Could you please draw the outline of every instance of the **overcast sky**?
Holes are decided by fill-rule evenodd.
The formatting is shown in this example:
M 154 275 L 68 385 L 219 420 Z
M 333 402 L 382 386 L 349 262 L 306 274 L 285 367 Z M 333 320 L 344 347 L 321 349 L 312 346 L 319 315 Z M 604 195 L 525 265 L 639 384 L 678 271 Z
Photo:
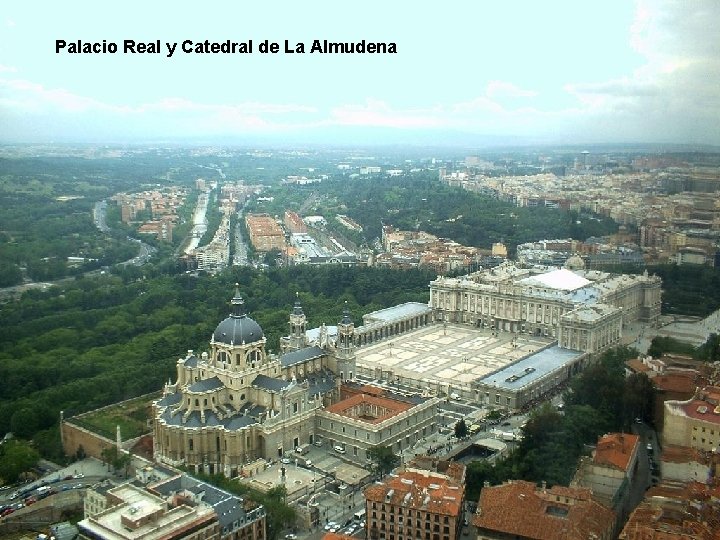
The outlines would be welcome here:
M 716 0 L 567 0 L 471 0 L 257 1 L 172 2 L 125 0 L 121 2 L 49 2 L 5 1 L 0 12 L 0 140 L 7 142 L 81 141 L 90 142 L 223 139 L 340 142 L 427 142 L 479 137 L 553 143 L 652 142 L 720 144 L 720 2 Z M 308 52 L 313 40 L 394 42 L 398 53 L 385 55 L 259 54 L 258 45 L 264 40 L 305 44 Z M 186 54 L 178 51 L 168 59 L 165 42 L 253 41 L 253 54 Z M 115 54 L 55 54 L 55 40 L 116 42 L 121 50 Z M 163 42 L 161 54 L 122 54 L 122 41 Z

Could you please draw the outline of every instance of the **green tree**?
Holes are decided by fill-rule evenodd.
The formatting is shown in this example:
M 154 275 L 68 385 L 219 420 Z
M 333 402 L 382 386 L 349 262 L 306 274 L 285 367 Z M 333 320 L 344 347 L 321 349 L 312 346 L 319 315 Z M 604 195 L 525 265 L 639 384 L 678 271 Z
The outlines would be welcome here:
M 36 408 L 22 408 L 13 414 L 10 421 L 10 428 L 15 436 L 24 439 L 30 439 L 32 437 L 39 427 L 39 420 Z
M 129 467 L 132 461 L 132 459 L 128 453 L 119 451 L 117 447 L 114 445 L 101 450 L 101 460 L 105 463 L 115 472 L 124 471 L 125 476 L 127 476 Z
M 624 414 L 624 426 L 627 427 L 632 423 L 634 418 L 640 418 L 647 421 L 653 419 L 654 414 L 655 397 L 656 391 L 654 386 L 645 373 L 636 374 L 631 375 L 625 380 L 624 395 L 624 404 L 623 408 Z
M 37 451 L 25 442 L 14 439 L 0 445 L 0 478 L 6 483 L 14 483 L 20 478 L 23 473 L 32 469 L 37 463 L 40 457 Z
M 367 456 L 371 463 L 371 472 L 379 478 L 380 478 L 394 469 L 400 463 L 400 458 L 398 455 L 394 454 L 391 447 L 383 445 L 376 445 L 367 450 Z
M 297 516 L 295 510 L 286 503 L 287 491 L 286 486 L 277 486 L 268 490 L 262 502 L 265 506 L 267 513 L 268 538 L 272 539 L 278 538 L 280 533 L 288 527 L 294 524 Z
M 454 429 L 454 433 L 456 438 L 461 439 L 468 435 L 468 427 L 464 419 L 461 419 L 455 424 Z
M 720 361 L 720 336 L 716 333 L 711 333 L 706 342 L 698 348 L 696 356 L 700 359 L 710 362 Z

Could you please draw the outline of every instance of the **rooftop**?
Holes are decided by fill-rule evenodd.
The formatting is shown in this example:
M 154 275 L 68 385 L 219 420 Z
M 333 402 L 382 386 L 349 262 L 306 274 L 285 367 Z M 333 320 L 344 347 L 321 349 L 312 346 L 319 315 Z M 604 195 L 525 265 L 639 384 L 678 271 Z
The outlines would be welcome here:
M 698 373 L 694 371 L 667 371 L 663 374 L 660 374 L 651 379 L 653 384 L 658 391 L 682 393 L 689 395 L 693 395 L 698 386 L 702 384 Z
M 391 475 L 383 484 L 374 484 L 366 488 L 364 493 L 367 500 L 383 503 L 389 503 L 395 506 L 401 506 L 405 508 L 422 509 L 430 513 L 460 517 L 462 510 L 462 503 L 464 496 L 464 486 L 444 475 L 417 469 L 407 469 L 396 475 Z
M 666 408 L 678 414 L 686 416 L 696 420 L 704 421 L 713 424 L 720 425 L 720 388 L 708 386 L 697 392 L 695 397 L 686 401 L 670 400 L 665 402 Z
M 426 304 L 414 302 L 408 302 L 399 305 L 375 311 L 367 314 L 362 317 L 365 324 L 378 321 L 389 322 L 409 317 L 418 316 L 433 313 L 430 307 Z
M 364 422 L 374 424 L 382 422 L 399 414 L 411 408 L 412 404 L 406 402 L 402 402 L 391 398 L 365 394 L 358 394 L 327 407 L 326 411 L 332 413 L 351 418 Z
M 603 304 L 591 304 L 589 305 L 584 305 L 566 313 L 562 316 L 563 322 L 594 322 L 616 313 L 620 313 L 620 309 L 614 306 Z
M 720 522 L 720 505 L 717 498 L 717 487 L 704 485 L 698 482 L 685 483 L 663 483 L 647 491 L 645 499 L 636 507 L 619 536 L 620 540 L 717 540 L 719 530 L 716 524 Z
M 484 385 L 513 390 L 527 385 L 549 374 L 586 353 L 553 345 L 537 352 L 521 360 L 483 378 L 477 382 Z
M 481 493 L 477 512 L 473 518 L 473 524 L 481 530 L 497 531 L 506 535 L 513 535 L 540 540 L 587 540 L 591 538 L 606 538 L 610 531 L 615 518 L 612 511 L 592 500 L 590 489 L 576 489 L 558 486 L 548 489 L 540 489 L 533 482 L 511 481 L 503 485 L 484 488 Z
M 636 454 L 636 450 L 639 443 L 639 436 L 633 434 L 617 433 L 613 433 L 605 435 L 598 440 L 594 457 L 594 463 L 601 465 L 608 465 L 627 472 L 632 457 Z
M 705 464 L 709 462 L 708 455 L 694 448 L 683 446 L 664 444 L 660 459 L 661 462 L 684 464 L 695 463 Z
M 584 287 L 588 285 L 592 282 L 584 278 L 569 270 L 563 268 L 545 273 L 519 280 L 520 284 L 567 291 L 570 291 Z
M 211 526 L 217 519 L 211 507 L 190 506 L 182 504 L 171 508 L 164 499 L 132 484 L 124 484 L 107 492 L 113 503 L 109 508 L 97 515 L 83 520 L 78 524 L 81 530 L 93 537 L 100 537 L 112 540 L 135 539 L 151 540 L 165 538 L 169 533 L 190 527 Z

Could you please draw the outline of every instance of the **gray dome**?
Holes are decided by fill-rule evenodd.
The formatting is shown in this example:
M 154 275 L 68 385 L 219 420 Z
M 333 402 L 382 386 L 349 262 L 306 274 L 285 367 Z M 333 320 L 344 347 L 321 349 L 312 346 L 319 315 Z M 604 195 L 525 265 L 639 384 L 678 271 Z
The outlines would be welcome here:
M 220 323 L 216 328 L 213 334 L 213 338 L 215 342 L 238 345 L 244 343 L 248 344 L 261 340 L 264 335 L 262 330 L 258 323 L 245 315 L 239 316 L 231 315 Z
M 243 343 L 247 344 L 256 342 L 262 339 L 264 335 L 262 330 L 258 323 L 246 315 L 244 309 L 244 302 L 237 288 L 234 296 L 231 301 L 233 309 L 232 314 L 221 322 L 216 328 L 213 334 L 213 341 L 231 345 L 239 345 Z

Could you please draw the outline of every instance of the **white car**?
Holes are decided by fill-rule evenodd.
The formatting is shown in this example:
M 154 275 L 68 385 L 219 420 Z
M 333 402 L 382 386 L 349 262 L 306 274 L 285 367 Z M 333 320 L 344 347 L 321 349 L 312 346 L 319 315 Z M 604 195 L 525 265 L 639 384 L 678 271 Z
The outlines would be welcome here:
M 334 451 L 338 453 L 339 454 L 345 454 L 346 451 L 345 450 L 342 446 L 337 445 L 335 446 L 334 447 Z
M 281 463 L 286 464 L 290 464 L 291 462 L 291 461 L 289 458 L 285 457 L 282 458 L 281 459 Z

